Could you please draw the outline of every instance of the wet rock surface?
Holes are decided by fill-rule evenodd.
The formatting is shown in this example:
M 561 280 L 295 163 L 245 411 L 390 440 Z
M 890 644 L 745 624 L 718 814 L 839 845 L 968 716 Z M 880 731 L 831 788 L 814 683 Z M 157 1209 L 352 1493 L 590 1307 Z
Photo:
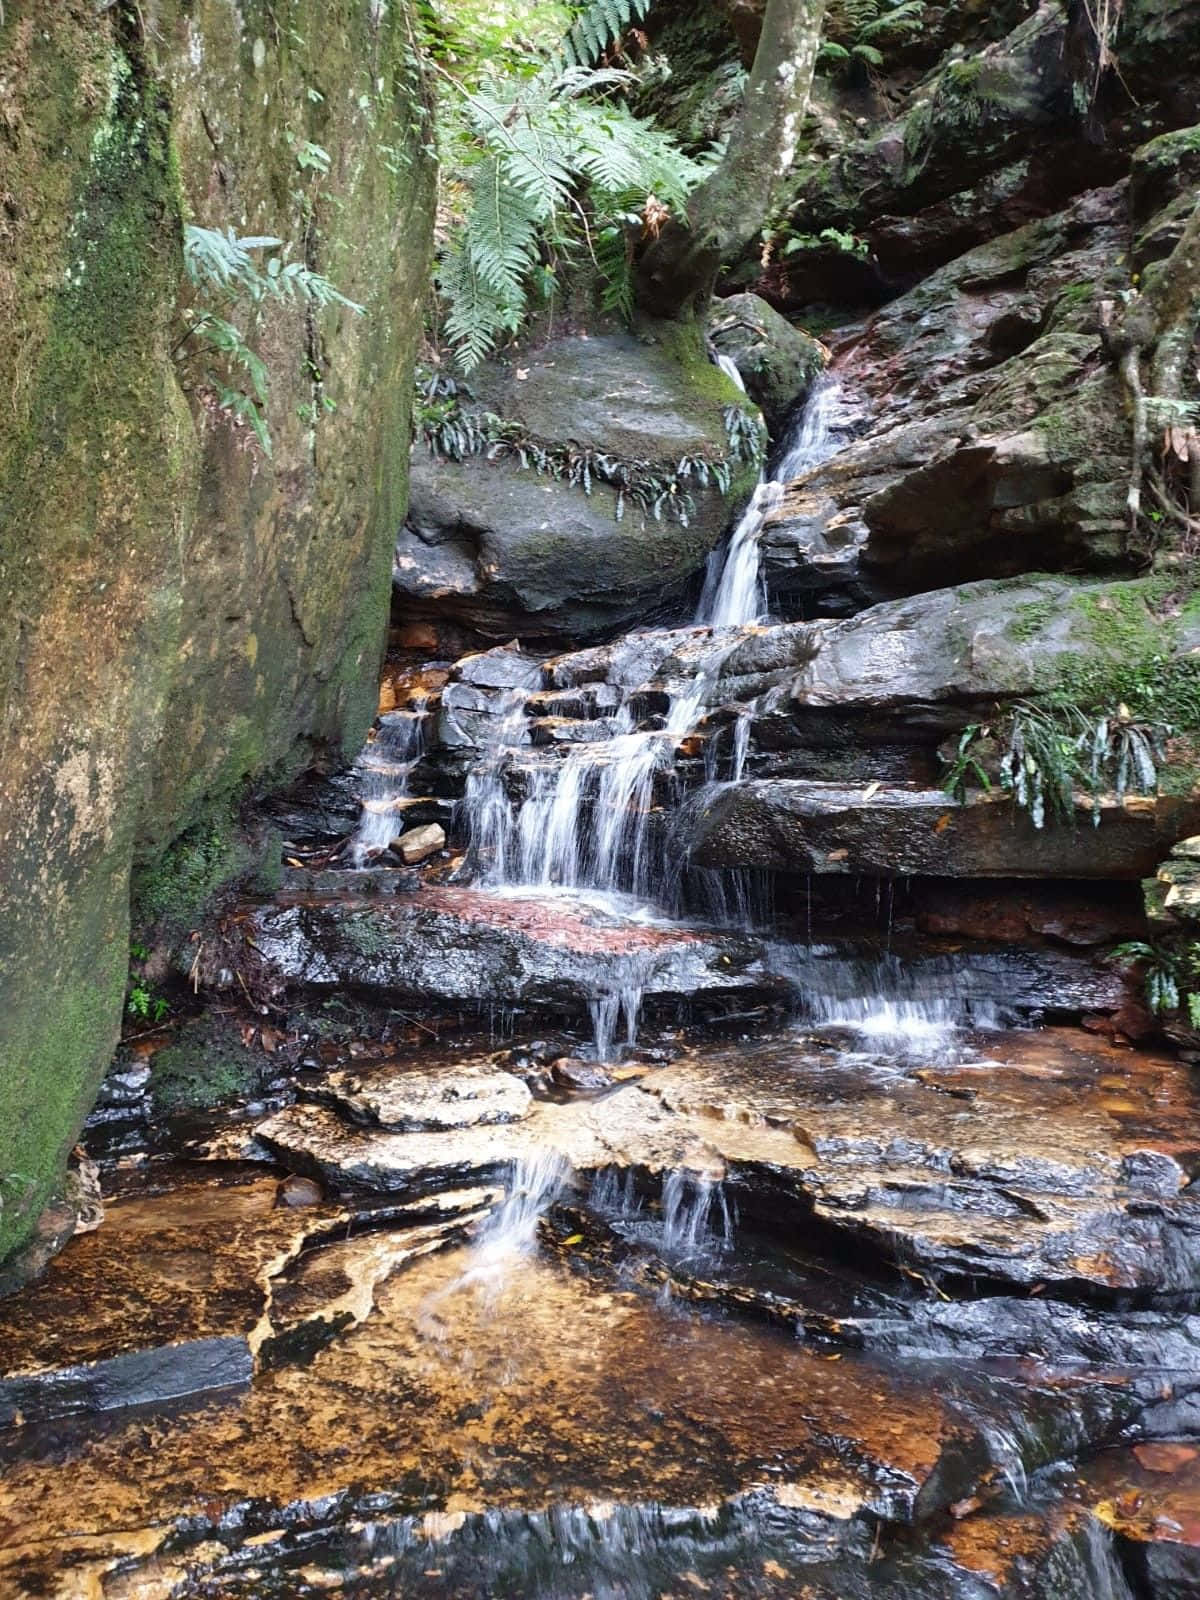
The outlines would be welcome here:
M 734 384 L 707 363 L 700 347 L 676 350 L 665 341 L 612 333 L 590 337 L 560 338 L 510 364 L 491 363 L 472 379 L 481 407 L 500 415 L 526 446 L 526 464 L 485 454 L 451 462 L 419 449 L 414 453 L 408 522 L 398 541 L 392 582 L 406 614 L 432 611 L 461 621 L 489 637 L 584 638 L 641 620 L 647 609 L 674 599 L 717 542 L 731 514 L 751 490 L 755 471 L 731 457 L 722 408 L 743 403 Z M 618 511 L 618 492 L 602 480 L 574 486 L 563 471 L 540 473 L 529 468 L 530 457 L 548 449 L 578 453 L 584 443 L 594 453 L 669 481 L 682 459 L 730 463 L 732 481 L 727 492 L 712 482 L 684 484 L 692 505 L 687 518 L 643 508 L 627 496 Z
M 412 897 L 358 901 L 348 896 L 307 899 L 254 912 L 248 928 L 258 956 L 281 981 L 320 988 L 349 985 L 425 1000 L 451 1001 L 476 1006 L 538 1004 L 584 1013 L 597 996 L 635 986 L 644 995 L 685 999 L 699 992 L 759 992 L 782 987 L 765 965 L 763 940 L 735 931 L 682 927 L 622 916 L 619 911 L 581 899 L 492 894 L 476 889 L 428 886 Z
M 1195 803 L 1148 797 L 1101 798 L 1101 827 L 1094 829 L 1092 801 L 1080 797 L 1077 825 L 1049 831 L 1036 829 L 1004 793 L 980 794 L 963 804 L 940 789 L 891 788 L 873 784 L 854 787 L 808 780 L 760 780 L 724 785 L 697 814 L 692 837 L 692 856 L 701 866 L 782 868 L 812 873 L 903 873 L 926 876 L 1139 879 L 1153 872 L 1165 848 L 1200 812 Z
M 1124 1571 L 1149 1573 L 1149 1595 L 1187 1594 L 1194 1579 L 1191 1430 L 1200 1396 L 1197 1318 L 1168 1308 L 1200 1287 L 1200 1235 L 1188 1186 L 1200 1160 L 1194 1084 L 1179 1062 L 1097 1044 L 1076 1033 L 896 1035 L 886 1051 L 860 1020 L 753 1042 L 675 1039 L 673 1061 L 643 1061 L 639 1076 L 570 1100 L 530 1097 L 511 1068 L 527 1054 L 552 1056 L 550 1041 L 484 1054 L 451 1046 L 330 1069 L 300 1090 L 313 1099 L 251 1126 L 285 1170 L 320 1169 L 323 1185 L 293 1207 L 278 1176 L 191 1167 L 109 1200 L 106 1223 L 68 1247 L 43 1282 L 4 1302 L 4 1345 L 35 1357 L 49 1306 L 78 1306 L 78 1357 L 198 1349 L 191 1385 L 114 1389 L 102 1419 L 61 1401 L 9 1412 L 0 1439 L 0 1586 L 14 1594 L 306 1596 L 335 1583 L 352 1595 L 476 1595 L 482 1582 L 536 1596 L 663 1595 L 689 1571 L 725 1596 L 1116 1597 Z M 203 1344 L 235 1344 L 241 1365 L 198 1375 Z M 1121 1311 L 1102 1296 L 1137 1285 L 1151 1304 Z M 1094 1457 L 1063 1489 L 1057 1461 Z

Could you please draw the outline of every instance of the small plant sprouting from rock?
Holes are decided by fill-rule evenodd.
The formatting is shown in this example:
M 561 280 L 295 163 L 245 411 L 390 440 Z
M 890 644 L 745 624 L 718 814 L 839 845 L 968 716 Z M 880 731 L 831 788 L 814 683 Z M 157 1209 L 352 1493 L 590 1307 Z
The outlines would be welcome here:
M 997 785 L 1008 792 L 1039 831 L 1049 822 L 1075 825 L 1077 792 L 1090 796 L 1093 826 L 1101 822 L 1101 795 L 1111 789 L 1120 805 L 1127 794 L 1156 795 L 1159 769 L 1166 758 L 1165 742 L 1173 730 L 1168 724 L 1137 721 L 1123 703 L 1112 713 L 1097 716 L 1073 705 L 1046 707 L 1018 701 L 991 724 L 971 724 L 961 733 L 954 756 L 948 762 L 943 787 L 961 802 L 971 786 L 988 792 Z M 989 758 L 995 763 L 995 781 L 985 765 Z
M 1146 1002 L 1151 1013 L 1160 1018 L 1177 1012 L 1185 1015 L 1191 1029 L 1200 1030 L 1200 944 L 1192 939 L 1180 943 L 1132 941 L 1121 944 L 1111 953 L 1114 960 L 1128 967 L 1140 967 Z
M 724 408 L 723 416 L 731 454 L 737 460 L 760 466 L 765 459 L 767 448 L 767 431 L 761 417 L 739 405 L 730 405 Z
M 492 460 L 509 459 L 521 468 L 579 487 L 589 496 L 596 482 L 616 489 L 615 518 L 621 522 L 628 501 L 659 522 L 665 514 L 686 528 L 696 508 L 691 487 L 707 488 L 710 484 L 727 494 L 733 481 L 732 461 L 762 462 L 767 436 L 760 420 L 740 405 L 727 407 L 724 414 L 731 456 L 715 461 L 702 456 L 683 456 L 669 466 L 646 460 L 626 460 L 574 443 L 545 443 L 489 411 L 471 409 L 472 393 L 468 385 L 437 369 L 419 370 L 413 416 L 414 433 L 433 454 L 457 461 L 476 455 Z
M 170 1006 L 167 1000 L 150 989 L 143 975 L 132 971 L 134 965 L 140 966 L 149 959 L 150 951 L 144 946 L 136 943 L 130 946 L 131 977 L 126 1000 L 126 1011 L 130 1017 L 145 1021 L 160 1023 L 169 1015 Z
M 342 294 L 331 282 L 301 261 L 288 261 L 285 241 L 272 236 L 237 236 L 230 228 L 224 232 L 189 224 L 184 231 L 184 259 L 187 276 L 199 295 L 228 310 L 240 303 L 253 314 L 265 302 L 301 302 L 317 308 L 337 304 L 360 316 L 365 308 Z M 221 409 L 248 425 L 264 454 L 270 457 L 272 449 L 266 417 L 269 380 L 268 368 L 236 325 L 203 302 L 184 311 L 188 326 L 174 350 L 183 359 L 211 354 L 223 357 L 227 370 L 241 371 L 242 383 L 238 388 L 211 370 L 205 374 Z

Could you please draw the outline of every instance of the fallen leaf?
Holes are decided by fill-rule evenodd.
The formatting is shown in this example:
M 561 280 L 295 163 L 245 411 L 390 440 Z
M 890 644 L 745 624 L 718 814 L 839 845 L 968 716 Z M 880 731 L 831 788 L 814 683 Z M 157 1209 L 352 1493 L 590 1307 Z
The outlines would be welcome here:
M 1133 1453 L 1141 1466 L 1149 1471 L 1157 1473 L 1173 1473 L 1188 1463 L 1196 1460 L 1200 1452 L 1196 1447 L 1180 1443 L 1145 1443 L 1133 1446 Z
M 864 792 L 863 798 L 864 802 L 870 799 L 881 789 L 882 785 L 880 781 L 874 781 L 869 784 Z
M 574 1246 L 584 1241 L 584 1235 L 581 1233 L 577 1233 L 568 1237 L 561 1242 L 564 1247 Z
M 943 813 L 934 825 L 934 831 L 939 834 L 949 827 L 952 819 L 950 813 Z
M 277 1030 L 268 1026 L 263 1026 L 260 1031 L 260 1038 L 263 1049 L 269 1053 L 275 1053 L 284 1035 Z
M 979 1497 L 970 1497 L 959 1500 L 949 1507 L 952 1517 L 959 1521 L 979 1508 L 981 1501 Z
M 287 865 L 296 868 L 300 868 L 303 866 L 303 862 L 299 859 L 295 857 L 286 857 L 285 860 Z
M 849 853 L 848 848 L 842 848 L 828 853 L 826 859 L 831 862 L 847 860 Z

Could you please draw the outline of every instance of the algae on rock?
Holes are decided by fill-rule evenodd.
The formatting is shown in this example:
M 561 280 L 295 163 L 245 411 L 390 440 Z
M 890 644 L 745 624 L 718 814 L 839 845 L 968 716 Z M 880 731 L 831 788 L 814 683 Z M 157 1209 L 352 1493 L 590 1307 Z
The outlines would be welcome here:
M 293 0 L 286 29 L 264 7 L 166 0 L 148 22 L 136 8 L 9 1 L 0 35 L 0 146 L 4 153 L 0 310 L 9 333 L 0 354 L 7 403 L 0 429 L 0 657 L 5 739 L 0 766 L 0 872 L 8 894 L 0 950 L 0 1259 L 21 1245 L 53 1190 L 117 1035 L 128 958 L 130 867 L 152 870 L 172 841 L 249 786 L 354 750 L 374 710 L 374 674 L 386 628 L 391 541 L 404 509 L 411 361 L 426 280 L 432 203 L 419 67 L 412 49 L 410 7 Z M 184 328 L 183 222 L 279 236 L 368 309 L 362 320 L 280 306 L 260 315 L 254 338 L 271 372 L 273 461 L 263 460 L 175 353 Z M 296 157 L 306 140 L 330 151 L 328 189 Z

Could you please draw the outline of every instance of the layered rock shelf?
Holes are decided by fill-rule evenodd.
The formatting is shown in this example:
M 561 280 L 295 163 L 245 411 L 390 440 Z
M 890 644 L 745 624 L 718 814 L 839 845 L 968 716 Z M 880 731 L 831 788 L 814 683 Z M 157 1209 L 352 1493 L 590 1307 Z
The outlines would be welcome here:
M 16 631 L 0 657 L 11 749 L 0 756 L 6 992 L 0 1033 L 0 1598 L 83 1600 L 1200 1600 L 1200 459 L 1197 349 L 1200 27 L 1188 2 L 828 5 L 822 32 L 759 73 L 791 6 L 748 0 L 521 6 L 70 4 L 43 20 L 29 0 L 0 2 L 0 303 L 14 328 L 0 440 L 0 595 Z M 818 64 L 814 89 L 788 113 L 768 204 L 749 178 L 775 134 L 749 123 Z

